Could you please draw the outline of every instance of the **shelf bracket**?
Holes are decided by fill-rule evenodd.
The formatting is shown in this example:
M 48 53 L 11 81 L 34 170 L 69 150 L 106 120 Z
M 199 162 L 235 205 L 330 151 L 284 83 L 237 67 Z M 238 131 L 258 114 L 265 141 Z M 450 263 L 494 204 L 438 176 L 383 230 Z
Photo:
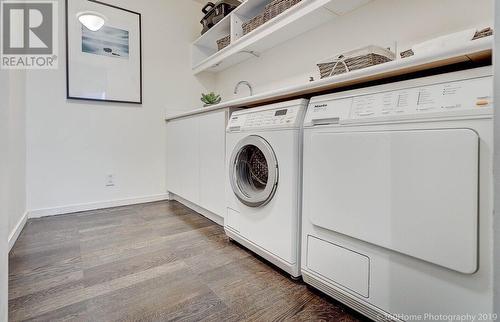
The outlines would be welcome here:
M 242 51 L 237 52 L 240 53 L 244 53 L 249 54 L 257 58 L 261 57 L 260 56 L 260 53 L 259 53 L 255 51 L 242 50 Z M 218 62 L 220 63 L 217 63 L 211 66 L 211 68 L 216 68 L 220 66 L 222 62 Z
M 257 52 L 253 51 L 242 50 L 244 51 L 240 51 L 239 53 L 246 53 L 252 55 L 257 58 L 261 57 L 259 56 L 261 55 Z

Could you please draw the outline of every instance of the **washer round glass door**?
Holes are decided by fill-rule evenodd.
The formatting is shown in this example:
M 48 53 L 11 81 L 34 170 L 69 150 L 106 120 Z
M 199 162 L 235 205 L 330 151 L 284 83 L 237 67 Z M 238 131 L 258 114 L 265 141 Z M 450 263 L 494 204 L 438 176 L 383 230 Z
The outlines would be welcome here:
M 233 191 L 239 200 L 244 204 L 250 207 L 259 207 L 265 205 L 272 200 L 277 188 L 278 180 L 278 164 L 274 152 L 269 144 L 266 140 L 259 136 L 252 135 L 245 138 L 238 143 L 233 152 L 230 162 L 230 180 Z

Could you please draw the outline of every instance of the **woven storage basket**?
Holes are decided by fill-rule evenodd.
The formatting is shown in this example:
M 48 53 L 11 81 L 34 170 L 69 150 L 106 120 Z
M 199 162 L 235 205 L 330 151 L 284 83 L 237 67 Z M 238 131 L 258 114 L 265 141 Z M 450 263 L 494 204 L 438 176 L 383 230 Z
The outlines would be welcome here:
M 493 34 L 493 29 L 491 28 L 487 28 L 480 30 L 476 32 L 472 40 L 475 40 L 486 37 L 494 35 Z
M 219 51 L 231 44 L 231 37 L 232 36 L 228 35 L 216 41 L 217 43 L 218 49 Z
M 414 53 L 412 49 L 408 49 L 410 50 L 402 51 L 400 54 L 401 58 L 405 58 L 409 57 L 414 56 Z
M 242 24 L 243 34 L 245 35 L 249 33 L 257 28 L 263 24 L 264 24 L 264 15 L 262 14 L 260 14 Z
M 270 20 L 299 3 L 302 0 L 275 0 L 265 6 L 264 17 L 264 22 L 266 22 Z
M 324 78 L 372 66 L 395 60 L 395 54 L 387 49 L 375 46 L 369 46 L 367 47 L 352 51 L 323 61 L 317 64 L 320 70 L 321 78 Z

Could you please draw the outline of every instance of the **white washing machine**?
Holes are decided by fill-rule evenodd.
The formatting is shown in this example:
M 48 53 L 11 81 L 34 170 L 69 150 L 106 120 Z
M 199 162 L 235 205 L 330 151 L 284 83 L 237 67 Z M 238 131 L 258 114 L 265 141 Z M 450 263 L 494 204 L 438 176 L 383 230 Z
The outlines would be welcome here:
M 301 99 L 232 113 L 227 129 L 227 176 L 226 180 L 227 214 L 225 221 L 225 230 L 228 236 L 287 272 L 293 277 L 300 277 L 300 215 L 301 193 L 300 184 L 302 125 L 308 101 Z
M 493 182 L 493 86 L 492 69 L 484 67 L 318 97 L 311 100 L 304 126 L 303 216 L 302 229 L 302 273 L 305 281 L 376 321 L 398 320 L 449 321 L 451 316 L 461 316 L 462 321 L 495 320 L 493 305 L 493 208 L 492 204 Z

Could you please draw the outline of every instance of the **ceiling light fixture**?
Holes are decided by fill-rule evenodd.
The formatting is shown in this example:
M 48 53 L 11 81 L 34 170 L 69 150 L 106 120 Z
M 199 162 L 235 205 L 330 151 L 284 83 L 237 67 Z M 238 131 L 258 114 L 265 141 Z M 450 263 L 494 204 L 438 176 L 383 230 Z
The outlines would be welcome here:
M 90 30 L 94 32 L 100 30 L 104 25 L 106 21 L 106 20 L 105 16 L 99 13 L 91 11 L 87 11 L 85 12 L 81 12 L 77 14 L 77 17 L 81 24 L 83 25 Z

